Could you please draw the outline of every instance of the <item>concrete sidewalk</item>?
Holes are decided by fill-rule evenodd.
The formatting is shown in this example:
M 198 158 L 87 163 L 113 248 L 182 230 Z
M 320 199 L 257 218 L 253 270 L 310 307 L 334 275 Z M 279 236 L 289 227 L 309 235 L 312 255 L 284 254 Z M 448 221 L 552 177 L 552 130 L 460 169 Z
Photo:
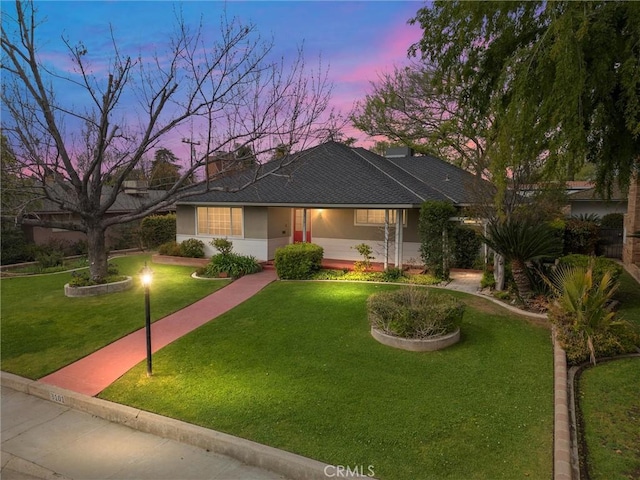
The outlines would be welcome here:
M 227 456 L 173 440 L 142 432 L 121 424 L 111 422 L 87 413 L 3 386 L 1 390 L 2 480 L 34 479 L 82 480 L 101 479 L 171 480 L 180 479 L 268 480 L 286 478 L 270 471 L 251 466 Z

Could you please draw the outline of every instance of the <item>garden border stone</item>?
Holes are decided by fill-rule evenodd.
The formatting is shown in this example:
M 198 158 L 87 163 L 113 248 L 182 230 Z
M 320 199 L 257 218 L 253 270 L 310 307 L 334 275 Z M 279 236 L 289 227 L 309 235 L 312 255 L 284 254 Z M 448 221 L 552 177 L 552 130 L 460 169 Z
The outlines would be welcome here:
M 410 339 L 389 335 L 378 329 L 371 327 L 371 334 L 375 340 L 382 344 L 395 348 L 411 351 L 421 352 L 430 351 L 435 351 L 443 349 L 456 343 L 460 340 L 460 327 L 451 333 L 435 337 L 424 339 Z
M 90 286 L 74 287 L 67 283 L 64 286 L 65 296 L 74 298 L 79 297 L 88 297 L 120 292 L 130 289 L 133 285 L 133 278 L 129 276 L 124 280 L 117 282 L 103 284 Z

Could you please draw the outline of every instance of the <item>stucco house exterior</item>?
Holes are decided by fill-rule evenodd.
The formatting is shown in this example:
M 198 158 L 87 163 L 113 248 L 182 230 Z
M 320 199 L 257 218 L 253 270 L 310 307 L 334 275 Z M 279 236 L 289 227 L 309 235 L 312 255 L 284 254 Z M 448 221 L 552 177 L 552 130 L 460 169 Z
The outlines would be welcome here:
M 273 259 L 277 248 L 305 239 L 323 247 L 325 259 L 354 261 L 361 258 L 353 246 L 365 242 L 374 250 L 374 261 L 387 265 L 420 264 L 418 225 L 420 207 L 425 200 L 447 201 L 461 209 L 476 202 L 482 188 L 486 191 L 488 183 L 461 169 L 437 158 L 426 156 L 412 156 L 408 149 L 391 150 L 385 158 L 362 148 L 351 147 L 335 142 L 328 142 L 294 154 L 288 165 L 238 191 L 238 187 L 249 182 L 255 170 L 237 172 L 211 181 L 211 187 L 222 189 L 188 197 L 177 202 L 177 242 L 196 237 L 205 243 L 207 257 L 216 253 L 210 243 L 212 239 L 222 237 L 232 240 L 235 252 L 256 257 L 260 262 Z M 276 161 L 261 166 L 266 171 L 277 168 Z
M 614 213 L 626 214 L 628 201 L 627 195 L 623 194 L 617 186 L 614 187 L 610 198 L 606 199 L 601 195 L 597 193 L 595 186 L 591 185 L 590 188 L 583 189 L 575 192 L 568 195 L 568 200 L 570 207 L 570 215 L 575 216 L 593 214 L 598 215 L 600 218 L 607 214 Z

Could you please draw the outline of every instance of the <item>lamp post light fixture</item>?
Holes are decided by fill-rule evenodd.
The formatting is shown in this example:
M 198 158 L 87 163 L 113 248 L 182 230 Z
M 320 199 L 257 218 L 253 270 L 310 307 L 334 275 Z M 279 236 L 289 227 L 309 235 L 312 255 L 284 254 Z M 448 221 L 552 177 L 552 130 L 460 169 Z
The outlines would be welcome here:
M 149 288 L 152 280 L 153 273 L 146 263 L 140 273 L 141 275 L 141 281 L 144 287 L 145 303 L 145 319 L 146 341 L 147 374 L 149 378 L 152 374 L 152 359 L 151 336 L 150 306 L 150 292 Z

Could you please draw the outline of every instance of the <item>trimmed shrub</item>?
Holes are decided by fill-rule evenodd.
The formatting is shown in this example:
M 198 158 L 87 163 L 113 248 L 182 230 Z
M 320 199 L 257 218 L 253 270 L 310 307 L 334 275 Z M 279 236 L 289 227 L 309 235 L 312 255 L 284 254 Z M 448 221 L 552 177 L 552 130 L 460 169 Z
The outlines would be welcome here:
M 37 255 L 36 260 L 40 268 L 44 269 L 63 265 L 64 259 L 64 253 L 60 251 L 53 251 L 49 252 L 43 252 Z
M 169 214 L 167 215 L 153 215 L 143 219 L 140 226 L 140 235 L 143 245 L 147 248 L 156 248 L 165 243 L 175 240 L 176 234 L 176 214 Z
M 216 238 L 209 243 L 221 254 L 224 255 L 230 254 L 233 250 L 233 246 L 232 242 L 225 238 Z
M 611 213 L 603 216 L 600 224 L 601 228 L 623 228 L 624 220 L 624 215 L 621 213 Z
M 612 281 L 617 283 L 623 271 L 623 267 L 613 260 L 603 257 L 595 257 L 587 255 L 571 254 L 558 259 L 558 267 L 580 267 L 586 269 L 590 267 L 593 260 L 593 279 L 597 284 L 607 271 L 611 272 Z
M 383 273 L 382 278 L 383 276 L 383 281 L 388 282 L 396 282 L 404 277 L 404 273 L 402 269 L 394 267 L 388 267 Z
M 564 251 L 568 254 L 580 254 L 591 255 L 595 253 L 596 246 L 598 242 L 599 226 L 596 222 L 576 218 L 572 218 L 566 221 L 564 239 Z
M 473 268 L 477 258 L 480 256 L 480 248 L 482 244 L 482 238 L 474 229 L 464 226 L 458 225 L 453 229 L 454 248 L 453 252 L 454 260 L 454 267 L 466 269 Z
M 204 250 L 205 246 L 203 242 L 197 239 L 191 238 L 180 243 L 180 251 L 182 256 L 192 258 L 202 258 L 206 255 Z
M 452 232 L 454 225 L 448 218 L 455 216 L 457 211 L 451 203 L 439 201 L 426 201 L 421 206 L 419 222 L 420 253 L 424 263 L 431 273 L 440 278 L 445 279 L 449 279 L 449 271 L 452 254 Z
M 177 256 L 182 256 L 182 251 L 180 245 L 174 240 L 161 244 L 158 248 L 158 252 L 160 255 Z
M 209 263 L 205 268 L 204 272 L 204 276 L 211 277 L 218 277 L 225 272 L 230 278 L 238 278 L 248 274 L 260 272 L 262 267 L 253 256 L 245 256 L 232 253 L 227 254 L 220 254 L 214 255 Z
M 298 279 L 308 279 L 312 274 L 320 269 L 324 252 L 321 246 L 311 243 L 297 243 L 278 248 L 275 253 L 275 265 L 277 273 L 280 279 L 287 279 L 291 280 Z
M 394 291 L 377 293 L 370 296 L 367 301 L 368 318 L 371 326 L 389 335 L 405 338 L 421 339 L 444 335 L 455 331 L 460 326 L 465 307 L 463 303 L 452 296 L 418 288 L 404 288 Z

